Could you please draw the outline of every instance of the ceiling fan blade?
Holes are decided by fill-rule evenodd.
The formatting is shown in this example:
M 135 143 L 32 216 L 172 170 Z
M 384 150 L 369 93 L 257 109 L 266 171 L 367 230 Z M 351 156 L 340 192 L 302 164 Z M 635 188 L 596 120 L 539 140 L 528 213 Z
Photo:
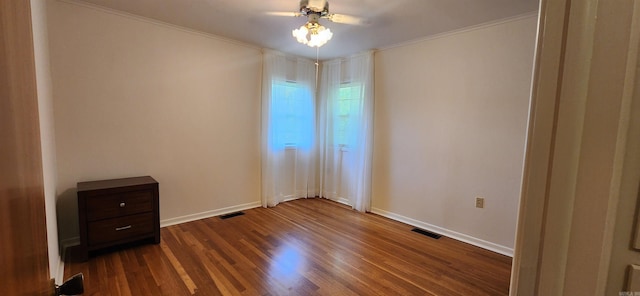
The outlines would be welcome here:
M 266 15 L 275 16 L 282 16 L 293 17 L 297 17 L 302 16 L 302 14 L 298 12 L 265 12 Z
M 328 14 L 326 18 L 333 22 L 338 23 L 353 25 L 367 25 L 368 21 L 362 18 L 357 17 L 348 15 L 340 14 Z

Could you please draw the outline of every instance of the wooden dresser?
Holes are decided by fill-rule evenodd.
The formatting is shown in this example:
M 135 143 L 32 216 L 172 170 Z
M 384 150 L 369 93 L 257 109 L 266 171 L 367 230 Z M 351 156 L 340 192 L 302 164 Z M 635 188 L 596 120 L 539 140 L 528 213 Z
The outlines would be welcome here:
M 159 188 L 158 182 L 149 176 L 85 182 L 77 183 L 80 241 L 80 259 L 87 260 L 91 252 L 97 250 L 141 240 L 147 240 L 152 241 L 156 244 L 160 242 L 159 211 Z

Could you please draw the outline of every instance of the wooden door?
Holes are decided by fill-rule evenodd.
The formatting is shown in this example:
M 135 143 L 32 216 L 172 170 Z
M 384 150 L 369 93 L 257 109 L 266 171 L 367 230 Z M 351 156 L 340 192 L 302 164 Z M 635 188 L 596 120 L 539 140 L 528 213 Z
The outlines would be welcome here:
M 40 137 L 36 87 L 34 53 L 31 24 L 30 0 L 0 0 L 0 288 L 4 295 L 51 295 L 51 286 L 48 265 L 47 245 Z

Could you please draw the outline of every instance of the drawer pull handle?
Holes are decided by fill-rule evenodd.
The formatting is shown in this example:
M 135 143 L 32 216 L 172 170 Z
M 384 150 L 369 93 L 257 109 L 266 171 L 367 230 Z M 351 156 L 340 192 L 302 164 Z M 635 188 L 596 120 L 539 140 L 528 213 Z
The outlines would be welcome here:
M 125 202 L 122 202 L 118 205 L 122 208 L 124 208 L 126 206 Z
M 120 227 L 115 228 L 116 231 L 120 231 L 125 230 L 132 228 L 132 226 L 130 225 L 126 226 Z

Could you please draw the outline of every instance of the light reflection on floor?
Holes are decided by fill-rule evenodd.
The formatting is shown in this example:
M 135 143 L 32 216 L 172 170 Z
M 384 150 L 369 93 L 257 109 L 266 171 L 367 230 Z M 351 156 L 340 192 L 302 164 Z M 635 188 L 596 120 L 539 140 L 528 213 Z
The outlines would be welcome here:
M 279 249 L 275 251 L 274 259 L 271 262 L 269 269 L 270 276 L 277 279 L 283 283 L 287 283 L 292 286 L 288 288 L 294 288 L 300 280 L 307 280 L 302 276 L 307 267 L 307 262 L 304 255 L 300 253 L 298 249 L 288 244 L 284 244 Z

